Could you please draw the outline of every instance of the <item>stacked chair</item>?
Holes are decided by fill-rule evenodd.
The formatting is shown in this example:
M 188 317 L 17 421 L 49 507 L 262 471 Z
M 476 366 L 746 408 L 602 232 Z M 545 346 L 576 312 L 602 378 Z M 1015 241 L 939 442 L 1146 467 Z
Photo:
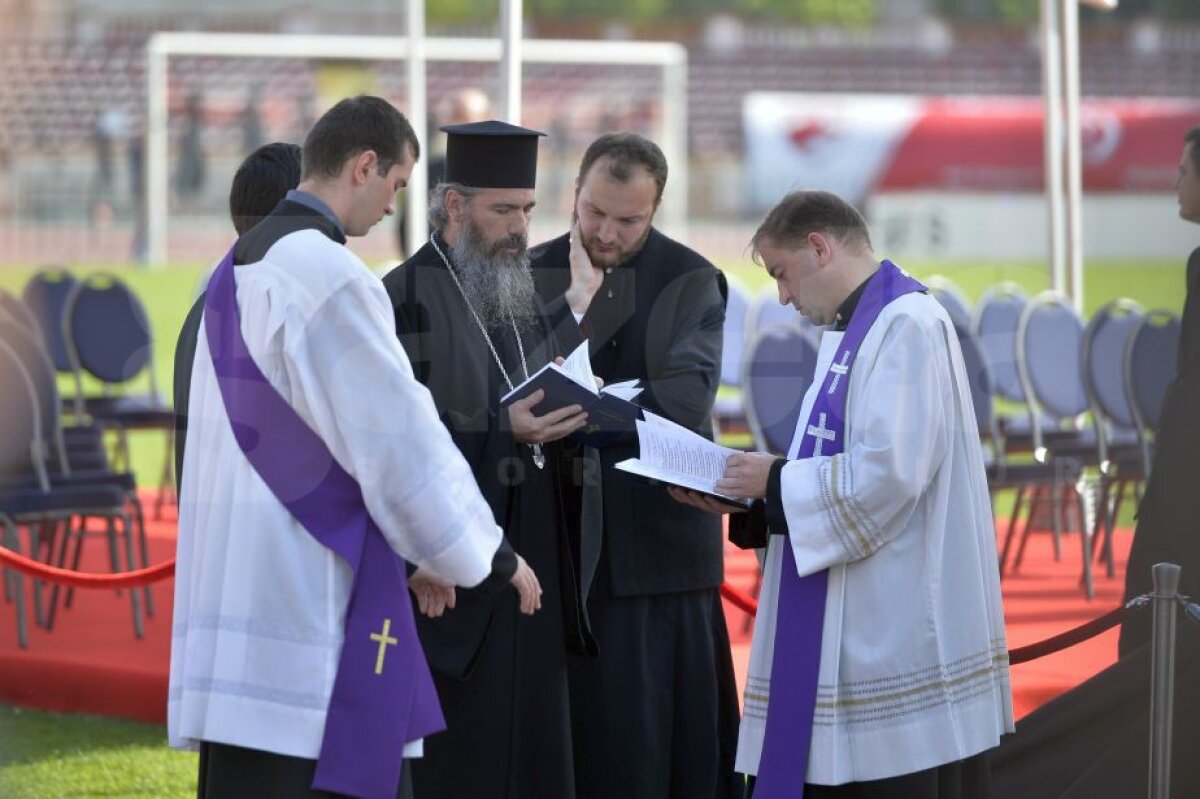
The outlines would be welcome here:
M 743 366 L 742 384 L 746 415 L 757 450 L 786 455 L 798 421 L 804 396 L 813 381 L 818 358 L 818 347 L 813 332 L 792 324 L 771 325 L 758 333 L 749 347 Z M 762 572 L 760 568 L 750 594 L 757 598 L 761 588 Z M 753 619 L 747 615 L 743 630 L 749 631 Z
M 745 362 L 743 380 L 746 412 L 757 450 L 786 454 L 796 427 L 803 399 L 814 377 L 818 353 L 817 345 L 811 333 L 794 325 L 774 325 L 760 332 L 752 344 Z
M 88 416 L 104 427 L 117 430 L 119 463 L 129 469 L 128 432 L 134 430 L 159 430 L 165 434 L 165 449 L 155 509 L 157 517 L 173 483 L 173 449 L 174 413 L 158 389 L 149 319 L 140 301 L 124 283 L 111 274 L 93 273 L 77 283 L 67 296 L 61 319 L 63 336 L 76 388 L 76 416 Z M 82 377 L 85 373 L 102 385 L 102 396 L 84 398 Z M 136 394 L 126 392 L 128 385 L 144 374 L 148 376 L 149 392 Z
M 90 518 L 102 520 L 112 571 L 145 567 L 149 560 L 144 518 L 129 460 L 126 430 L 153 427 L 173 431 L 173 413 L 163 403 L 152 401 L 157 394 L 151 359 L 149 327 L 144 309 L 128 289 L 112 276 L 92 276 L 80 282 L 60 267 L 40 271 L 27 283 L 22 300 L 0 291 L 0 340 L 4 345 L 0 374 L 6 382 L 5 405 L 11 424 L 5 428 L 5 480 L 0 482 L 0 515 L 5 523 L 5 545 L 21 550 L 18 529 L 28 529 L 29 556 L 58 566 L 79 569 Z M 43 601 L 41 584 L 33 582 L 33 601 L 37 624 L 52 628 L 61 595 L 58 585 L 52 590 L 48 603 Z M 24 646 L 27 638 L 21 575 L 5 573 L 6 599 L 16 603 L 19 642 Z M 142 636 L 144 616 L 153 615 L 152 591 L 148 587 L 129 590 L 135 635 Z M 116 395 L 117 387 L 150 368 L 151 394 L 143 397 Z M 112 469 L 104 439 L 108 429 L 117 432 L 117 453 L 126 468 Z M 83 396 L 83 372 L 102 383 L 102 395 Z M 58 376 L 69 373 L 76 392 L 69 398 L 59 397 Z M 167 449 L 164 479 L 170 479 L 170 453 Z M 64 605 L 71 606 L 73 589 L 67 589 Z
M 933 275 L 924 283 L 928 286 L 931 295 L 943 306 L 956 328 L 970 328 L 972 315 L 971 305 L 965 294 L 958 287 L 942 275 Z
M 1143 458 L 1142 434 L 1139 430 L 1127 387 L 1127 358 L 1130 340 L 1145 318 L 1144 310 L 1132 300 L 1119 299 L 1104 306 L 1093 315 L 1085 330 L 1082 353 L 1084 386 L 1087 392 L 1096 434 L 1096 463 L 1098 470 L 1097 522 L 1093 535 L 1097 543 L 1097 556 L 1105 560 L 1107 576 L 1114 576 L 1115 566 L 1112 545 L 1112 530 L 1129 487 L 1136 491 L 1149 474 Z
M 1031 504 L 1048 497 L 1051 506 L 1056 558 L 1061 554 L 1061 533 L 1065 526 L 1067 502 L 1073 501 L 1077 514 L 1083 561 L 1082 580 L 1089 600 L 1094 595 L 1091 563 L 1091 529 L 1088 523 L 1088 495 L 1084 494 L 1083 468 L 1098 463 L 1095 429 L 1082 427 L 1083 416 L 1089 409 L 1088 395 L 1084 385 L 1082 360 L 1084 324 L 1072 305 L 1056 292 L 1043 292 L 1027 303 L 1020 319 L 1015 339 L 1018 373 L 1028 406 L 1029 433 L 1035 464 L 1049 464 L 1062 479 L 1035 489 Z M 1012 568 L 1019 568 L 1032 525 L 1027 521 Z M 1012 537 L 1006 540 L 1000 563 L 1003 571 Z
M 6 315 L 0 318 L 0 379 L 4 384 L 3 400 L 5 421 L 0 449 L 3 477 L 0 481 L 0 518 L 4 525 L 4 546 L 21 552 L 20 528 L 28 529 L 29 553 L 35 559 L 78 568 L 87 520 L 97 518 L 105 522 L 112 571 L 145 565 L 145 533 L 141 524 L 132 475 L 108 470 L 97 434 L 92 447 L 83 446 L 81 436 L 69 447 L 60 420 L 60 405 L 52 366 L 34 333 Z M 15 603 L 19 645 L 28 645 L 22 576 L 13 570 L 5 574 L 6 598 Z M 50 629 L 59 593 L 56 585 L 48 609 L 44 606 L 41 584 L 34 580 L 33 593 L 35 620 Z M 135 632 L 140 639 L 143 630 L 142 599 L 151 600 L 148 589 L 129 591 Z M 137 559 L 135 537 L 140 535 L 142 560 Z
M 979 434 L 985 446 L 985 467 L 989 490 L 993 493 L 1003 490 L 1016 490 L 1014 503 L 1009 520 L 999 567 L 1003 575 L 1016 533 L 1025 499 L 1029 492 L 1059 495 L 1064 486 L 1075 486 L 1082 473 L 1082 465 L 1077 459 L 1064 457 L 1047 460 L 1026 459 L 1014 460 L 1008 450 L 994 406 L 996 390 L 992 370 L 982 343 L 970 328 L 955 325 L 966 368 Z M 1084 536 L 1085 589 L 1091 597 L 1090 541 Z M 1075 491 L 1073 495 L 1079 504 L 1079 512 L 1083 514 L 1082 495 Z M 1032 514 L 1027 521 L 1022 543 L 1028 535 Z

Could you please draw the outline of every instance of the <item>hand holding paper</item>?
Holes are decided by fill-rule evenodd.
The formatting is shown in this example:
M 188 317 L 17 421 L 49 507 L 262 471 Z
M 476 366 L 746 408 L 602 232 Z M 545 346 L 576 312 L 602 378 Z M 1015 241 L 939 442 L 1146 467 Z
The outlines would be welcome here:
M 716 486 L 719 493 L 756 499 L 765 498 L 771 470 L 778 457 L 769 453 L 755 452 L 739 452 L 730 456 L 726 462 L 724 474 Z
M 637 422 L 640 451 L 639 458 L 622 461 L 615 466 L 624 471 L 718 497 L 723 500 L 738 505 L 749 506 L 749 498 L 725 493 L 718 485 L 725 473 L 727 460 L 738 452 L 716 444 L 693 432 L 663 418 L 647 412 L 647 420 Z

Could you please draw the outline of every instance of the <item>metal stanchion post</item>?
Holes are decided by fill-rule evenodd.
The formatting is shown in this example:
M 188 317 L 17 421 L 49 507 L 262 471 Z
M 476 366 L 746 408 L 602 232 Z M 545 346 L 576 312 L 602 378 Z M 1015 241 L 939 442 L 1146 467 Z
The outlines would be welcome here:
M 1171 767 L 1171 741 L 1173 725 L 1173 695 L 1177 596 L 1181 570 L 1178 564 L 1160 563 L 1153 566 L 1153 639 L 1151 677 L 1149 788 L 1148 795 L 1151 799 L 1168 799 L 1170 791 Z

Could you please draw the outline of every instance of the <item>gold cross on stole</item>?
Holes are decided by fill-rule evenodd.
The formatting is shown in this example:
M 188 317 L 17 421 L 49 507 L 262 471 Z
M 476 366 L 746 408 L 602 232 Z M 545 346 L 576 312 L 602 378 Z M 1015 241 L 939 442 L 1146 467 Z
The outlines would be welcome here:
M 398 644 L 398 639 L 390 636 L 390 618 L 385 618 L 383 622 L 383 628 L 381 633 L 373 633 L 369 635 L 370 639 L 379 642 L 379 648 L 375 668 L 375 675 L 382 674 L 384 660 L 387 646 Z

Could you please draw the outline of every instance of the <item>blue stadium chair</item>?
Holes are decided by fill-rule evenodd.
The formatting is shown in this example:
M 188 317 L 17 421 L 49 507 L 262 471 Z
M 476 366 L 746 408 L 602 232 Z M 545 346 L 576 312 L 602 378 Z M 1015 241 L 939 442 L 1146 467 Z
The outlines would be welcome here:
M 32 379 L 18 355 L 8 343 L 0 338 L 0 384 L 6 388 L 0 395 L 0 408 L 6 423 L 0 427 L 0 472 L 4 477 L 0 484 L 0 521 L 4 529 L 3 540 L 5 547 L 21 552 L 18 528 L 28 526 L 30 536 L 29 554 L 37 559 L 43 550 L 38 533 L 44 526 L 77 516 L 100 517 L 107 520 L 114 565 L 117 561 L 115 546 L 117 535 L 122 534 L 126 543 L 126 566 L 135 568 L 135 560 L 129 518 L 125 510 L 125 493 L 113 485 L 53 485 L 46 471 L 43 456 L 46 446 L 42 436 L 41 403 Z M 13 570 L 5 573 L 5 596 L 15 603 L 19 646 L 26 647 L 28 642 L 24 608 L 23 576 Z M 135 635 L 141 639 L 143 632 L 139 591 L 130 591 Z M 35 616 L 41 620 L 41 594 L 36 580 L 34 586 Z
M 1083 341 L 1084 385 L 1087 392 L 1097 435 L 1097 449 L 1099 472 L 1096 524 L 1093 536 L 1097 543 L 1097 558 L 1105 560 L 1108 577 L 1116 574 L 1112 543 L 1113 528 L 1127 491 L 1145 480 L 1145 471 L 1141 457 L 1141 440 L 1126 386 L 1125 359 L 1129 338 L 1145 316 L 1141 306 L 1129 299 L 1118 299 L 1099 309 L 1088 322 Z
M 932 275 L 925 282 L 929 289 L 931 294 L 943 307 L 947 312 L 956 328 L 969 328 L 971 324 L 972 314 L 970 301 L 962 291 L 953 283 L 942 275 Z
M 1035 455 L 1041 457 L 1051 441 L 1050 431 L 1070 427 L 1055 443 L 1060 448 L 1068 444 L 1096 447 L 1096 435 L 1078 435 L 1077 425 L 1082 415 L 1090 409 L 1083 373 L 1084 324 L 1072 305 L 1063 296 L 1048 290 L 1038 295 L 1028 303 L 1019 321 L 1016 338 L 1017 369 L 1023 393 L 1030 408 L 1031 430 Z
M 46 471 L 52 485 L 56 487 L 77 486 L 114 486 L 125 493 L 133 525 L 131 532 L 138 541 L 141 567 L 148 565 L 148 544 L 145 531 L 144 517 L 133 473 L 112 471 L 108 465 L 101 429 L 92 423 L 63 428 L 60 417 L 60 402 L 54 368 L 39 339 L 0 312 L 0 340 L 7 342 L 20 359 L 33 384 L 38 401 Z M 68 519 L 64 525 L 48 525 L 41 536 L 59 566 L 66 562 L 68 549 L 73 537 L 75 550 L 72 561 L 78 564 L 87 527 L 81 523 L 76 530 Z M 60 589 L 55 586 L 44 624 L 47 628 L 52 626 Z M 147 617 L 154 615 L 151 591 L 146 587 L 144 592 Z M 66 605 L 70 606 L 75 591 L 68 589 Z
M 747 416 L 757 449 L 786 455 L 796 426 L 804 396 L 813 380 L 818 354 L 817 346 L 809 333 L 791 325 L 777 325 L 764 330 L 755 338 L 748 351 L 744 366 L 743 386 Z
M 63 373 L 71 373 L 73 369 L 66 341 L 63 336 L 63 319 L 67 301 L 77 282 L 73 275 L 63 267 L 46 267 L 34 274 L 23 289 L 22 298 L 36 320 L 44 338 L 48 350 L 57 371 Z
M 1136 425 L 1143 442 L 1143 464 L 1148 478 L 1152 464 L 1150 441 L 1158 428 L 1162 406 L 1169 388 L 1179 374 L 1181 323 L 1179 317 L 1167 311 L 1156 310 L 1148 313 L 1135 329 L 1129 339 L 1124 361 L 1127 390 Z
M 171 475 L 174 416 L 171 406 L 164 401 L 158 387 L 148 316 L 140 301 L 124 283 L 111 274 L 95 273 L 78 282 L 68 298 L 63 321 L 64 334 L 77 388 L 77 416 L 86 415 L 118 431 L 118 451 L 122 468 L 130 467 L 127 432 L 131 430 L 163 430 L 166 435 L 166 447 L 156 508 L 160 508 L 172 481 Z M 105 396 L 82 400 L 82 377 L 85 372 L 102 384 Z M 148 376 L 149 391 L 141 394 L 116 394 L 144 374 Z
M 1001 577 L 1005 573 L 1025 502 L 1030 491 L 1060 495 L 1064 489 L 1070 490 L 1081 520 L 1084 516 L 1083 497 L 1076 488 L 1084 467 L 1078 458 L 1058 457 L 1049 462 L 1009 462 L 1002 432 L 994 411 L 995 387 L 985 351 L 977 336 L 967 327 L 954 325 L 962 353 L 974 410 L 981 438 L 985 444 L 985 471 L 990 493 L 1010 489 L 1016 491 L 999 562 Z M 1091 565 L 1090 541 L 1086 535 L 1081 535 L 1083 551 L 1083 586 L 1089 600 L 1094 594 Z M 1032 523 L 1033 500 L 1031 500 L 1013 570 L 1018 568 Z
M 1083 348 L 1084 326 L 1082 320 L 1071 304 L 1059 294 L 1047 290 L 1028 302 L 1018 325 L 1016 344 L 1018 372 L 1030 411 L 1032 445 L 1036 462 L 1052 462 L 1069 457 L 1086 465 L 1099 463 L 1096 430 L 1080 428 L 1083 416 L 1090 408 L 1083 377 Z M 1056 558 L 1060 557 L 1060 539 L 1066 517 L 1062 491 L 1049 490 Z M 1090 545 L 1092 532 L 1085 513 L 1080 513 L 1078 526 L 1088 558 L 1086 578 L 1090 580 Z M 1014 566 L 1019 565 L 1029 531 L 1027 527 Z
M 1016 332 L 1022 314 L 1028 302 L 1028 297 L 1020 287 L 1011 283 L 1003 283 L 984 292 L 975 308 L 971 327 L 981 346 L 994 382 L 993 389 L 997 396 L 1015 402 L 1025 402 L 1025 397 L 1017 369 L 1016 346 Z

